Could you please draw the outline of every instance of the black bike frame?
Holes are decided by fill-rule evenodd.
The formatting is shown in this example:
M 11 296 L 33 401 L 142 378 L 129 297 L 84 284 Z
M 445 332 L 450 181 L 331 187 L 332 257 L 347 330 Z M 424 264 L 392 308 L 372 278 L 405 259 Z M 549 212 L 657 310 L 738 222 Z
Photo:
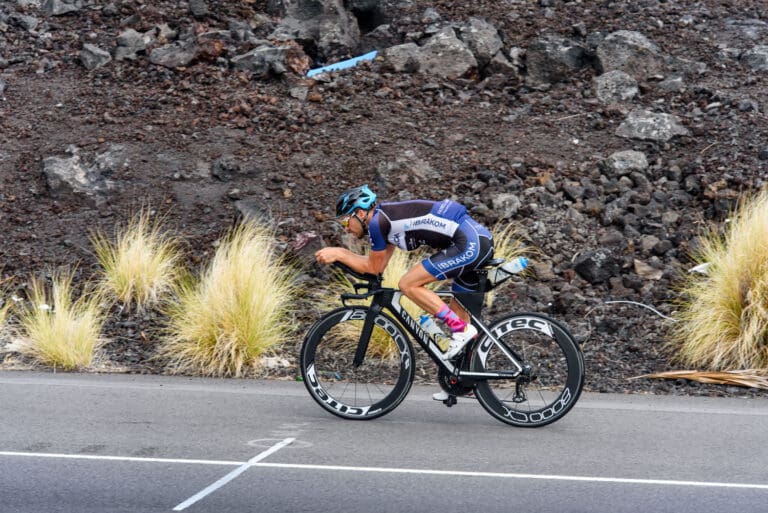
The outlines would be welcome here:
M 467 301 L 472 305 L 468 307 L 460 300 L 462 295 L 444 291 L 435 292 L 443 299 L 450 298 L 454 299 L 470 314 L 471 320 L 480 330 L 478 336 L 485 335 L 488 339 L 488 343 L 497 345 L 501 350 L 518 369 L 514 371 L 484 372 L 473 372 L 459 367 L 451 362 L 447 362 L 439 357 L 441 352 L 434 338 L 422 329 L 418 321 L 411 316 L 399 302 L 405 295 L 398 289 L 373 287 L 368 293 L 359 295 L 345 294 L 342 299 L 357 299 L 372 298 L 369 312 L 364 323 L 353 364 L 357 367 L 362 364 L 373 328 L 376 315 L 383 310 L 389 311 L 401 324 L 427 353 L 437 365 L 460 380 L 514 379 L 521 375 L 524 369 L 521 359 L 505 344 L 494 336 L 482 322 L 477 312 L 482 304 L 482 293 L 475 293 L 467 294 L 473 301 Z M 481 303 L 476 302 L 477 296 L 481 296 Z

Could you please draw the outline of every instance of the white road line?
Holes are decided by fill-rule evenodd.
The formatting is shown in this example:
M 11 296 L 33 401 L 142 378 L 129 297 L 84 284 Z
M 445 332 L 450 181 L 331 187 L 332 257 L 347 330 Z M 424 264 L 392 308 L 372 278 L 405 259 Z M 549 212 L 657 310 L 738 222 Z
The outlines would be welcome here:
M 249 467 L 276 468 L 306 470 L 364 472 L 371 472 L 464 477 L 475 477 L 567 481 L 651 485 L 749 489 L 768 490 L 768 484 L 734 483 L 653 479 L 643 479 L 579 476 L 463 471 L 374 467 L 270 463 L 258 462 L 294 441 L 289 438 L 268 449 L 247 462 L 219 460 L 177 459 L 150 458 L 109 456 L 17 452 L 0 452 L 1 456 L 50 458 L 162 463 L 239 466 L 234 472 L 241 473 Z
M 157 458 L 139 457 L 115 456 L 72 454 L 44 453 L 16 452 L 6 452 L 0 451 L 0 456 L 25 457 L 68 459 L 101 460 L 112 461 L 142 462 L 155 463 L 186 464 L 218 465 L 231 466 L 243 465 L 245 462 L 238 461 L 216 460 L 182 459 Z
M 634 484 L 643 484 L 673 486 L 709 487 L 718 488 L 734 488 L 768 490 L 768 484 L 733 483 L 671 480 L 599 477 L 535 474 L 500 473 L 490 472 L 464 471 L 451 471 L 420 469 L 408 469 L 377 467 L 361 467 L 322 465 L 267 463 L 259 463 L 252 466 L 258 467 L 341 471 L 393 473 L 469 477 L 480 477 L 547 480 Z
M 251 467 L 258 463 L 258 462 L 293 442 L 295 438 L 287 438 L 280 442 L 265 451 L 264 451 L 236 469 L 183 502 L 173 508 L 173 511 L 181 511 L 223 486 L 237 477 Z

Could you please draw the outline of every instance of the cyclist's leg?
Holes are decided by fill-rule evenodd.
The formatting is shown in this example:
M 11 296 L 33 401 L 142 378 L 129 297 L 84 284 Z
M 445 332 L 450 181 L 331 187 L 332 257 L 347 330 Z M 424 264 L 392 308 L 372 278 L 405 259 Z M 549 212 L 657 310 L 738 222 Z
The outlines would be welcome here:
M 478 307 L 482 305 L 482 298 L 478 299 L 474 298 L 474 293 L 479 292 L 479 288 L 473 287 L 465 287 L 459 284 L 459 278 L 455 278 L 451 287 L 451 292 L 457 295 L 461 295 L 462 305 L 456 299 L 452 299 L 449 306 L 452 310 L 466 322 L 469 323 L 471 318 L 469 311 L 470 310 L 479 316 L 480 308 Z M 477 301 L 478 305 L 475 304 Z
M 448 247 L 423 260 L 421 264 L 425 271 L 437 280 L 443 280 L 453 278 L 459 274 L 467 262 L 473 262 L 477 257 L 477 244 L 469 239 L 465 233 L 459 229 L 454 235 L 452 244 Z M 431 304 L 437 309 L 427 310 L 430 314 L 440 317 L 451 327 L 452 331 L 462 331 L 469 320 L 467 312 L 460 308 L 457 302 L 453 300 L 447 306 L 441 299 L 438 303 Z
M 405 295 L 417 305 L 432 316 L 436 316 L 446 308 L 444 301 L 435 293 L 424 286 L 439 279 L 428 271 L 423 262 L 410 269 L 401 279 L 398 286 Z M 447 308 L 461 318 L 465 324 L 469 322 L 469 315 L 453 298 Z M 456 308 L 460 311 L 454 310 Z
M 428 272 L 423 263 L 419 263 L 410 269 L 400 280 L 397 287 L 412 301 L 426 312 L 435 315 L 443 307 L 444 303 L 436 293 L 425 287 L 428 284 L 437 281 L 438 278 Z
M 401 279 L 398 286 L 405 295 L 426 312 L 434 316 L 445 306 L 445 302 L 435 293 L 424 286 L 437 280 L 438 279 L 427 271 L 423 263 L 419 263 L 408 271 Z M 434 400 L 445 402 L 447 405 L 455 404 L 456 400 L 446 390 L 442 390 L 432 395 Z M 458 304 L 453 299 L 450 304 L 451 307 L 458 307 Z M 467 318 L 464 322 L 469 322 L 469 318 L 465 311 Z
M 426 260 L 425 267 L 433 272 L 442 270 L 444 278 L 453 278 L 452 291 L 459 293 L 481 292 L 480 287 L 480 277 L 475 270 L 480 267 L 489 259 L 493 257 L 494 251 L 492 236 L 487 229 L 470 218 L 460 224 L 459 229 L 454 237 L 454 245 L 432 256 Z M 452 300 L 448 307 L 466 322 L 470 322 L 470 314 L 457 301 Z
M 430 282 L 452 278 L 458 281 L 459 290 L 477 290 L 478 276 L 472 271 L 493 255 L 493 245 L 490 231 L 467 216 L 454 235 L 453 245 L 425 259 L 406 273 L 399 282 L 399 287 L 407 297 L 427 312 L 445 319 L 453 331 L 463 331 L 470 318 L 469 314 L 453 299 L 448 306 L 432 291 L 424 287 Z

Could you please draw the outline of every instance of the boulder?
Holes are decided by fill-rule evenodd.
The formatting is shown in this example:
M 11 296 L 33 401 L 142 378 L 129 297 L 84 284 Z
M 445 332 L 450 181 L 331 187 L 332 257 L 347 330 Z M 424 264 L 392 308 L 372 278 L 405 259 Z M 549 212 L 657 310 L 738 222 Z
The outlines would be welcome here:
M 385 65 L 397 72 L 414 72 L 419 71 L 423 73 L 450 79 L 459 78 L 477 69 L 478 64 L 473 54 L 457 36 L 452 28 L 448 27 L 439 31 L 427 40 L 424 45 L 420 47 L 414 43 L 407 43 L 385 49 L 382 53 Z
M 452 28 L 447 27 L 428 39 L 422 47 L 419 53 L 420 70 L 422 73 L 435 75 L 449 79 L 459 78 L 478 68 L 478 64 L 473 54 L 457 36 Z
M 148 46 L 154 43 L 156 39 L 155 34 L 155 30 L 151 30 L 144 33 L 141 33 L 133 29 L 128 29 L 117 36 L 117 47 L 114 54 L 115 60 L 122 60 L 127 59 L 131 60 L 136 59 L 137 53 L 145 51 Z
M 499 51 L 490 61 L 485 67 L 484 72 L 486 75 L 501 74 L 519 80 L 520 76 L 519 68 L 507 58 L 503 51 Z
M 646 263 L 637 259 L 633 259 L 633 265 L 635 273 L 640 277 L 646 280 L 660 280 L 663 276 L 663 272 L 661 269 L 657 269 Z
M 241 166 L 238 160 L 231 154 L 223 155 L 214 161 L 211 166 L 211 175 L 221 181 L 230 181 L 235 176 L 242 172 Z
M 518 212 L 522 205 L 520 197 L 512 193 L 501 193 L 493 197 L 492 202 L 493 209 L 498 219 L 510 219 Z
M 272 214 L 268 206 L 263 205 L 266 203 L 261 196 L 252 196 L 236 201 L 235 200 L 234 205 L 237 211 L 237 215 L 238 219 L 266 223 L 270 223 L 274 222 Z
M 74 193 L 88 192 L 94 188 L 94 180 L 89 174 L 87 170 L 81 163 L 80 156 L 76 154 L 68 158 L 54 157 L 48 157 L 43 160 L 42 164 L 43 168 L 42 170 L 46 180 L 51 197 L 58 198 Z
M 197 56 L 198 49 L 196 43 L 191 40 L 182 40 L 153 49 L 150 54 L 150 62 L 154 64 L 170 68 L 175 68 L 187 66 L 193 62 Z
M 594 78 L 595 92 L 597 99 L 601 102 L 607 104 L 627 101 L 633 99 L 639 92 L 638 82 L 630 75 L 622 71 L 614 70 L 605 73 Z
M 112 165 L 114 163 L 110 156 L 102 156 L 89 166 L 82 161 L 77 148 L 69 148 L 70 157 L 47 157 L 42 160 L 42 171 L 45 178 L 50 196 L 55 199 L 72 199 L 79 198 L 84 199 L 91 203 L 99 203 L 103 193 L 113 188 L 113 184 L 105 177 L 113 171 Z
M 482 67 L 486 66 L 496 54 L 502 50 L 503 44 L 498 31 L 493 25 L 484 20 L 477 18 L 471 18 L 468 22 L 459 28 L 459 37 L 466 45 L 472 53 L 477 61 L 478 65 Z
M 647 159 L 645 154 L 641 152 L 633 150 L 627 150 L 613 153 L 604 161 L 603 166 L 607 176 L 613 178 L 628 175 L 634 171 L 645 172 L 649 167 Z
M 603 207 L 601 221 L 604 226 L 617 225 L 625 225 L 627 220 L 626 218 L 627 210 L 630 203 L 630 193 L 627 193 L 610 202 L 606 203 Z
M 342 9 L 335 15 L 320 17 L 317 21 L 317 30 L 318 36 L 314 38 L 320 54 L 328 58 L 357 53 L 358 48 L 361 40 L 361 34 L 355 17 L 348 12 Z
M 294 238 L 289 243 L 287 247 L 287 255 L 298 263 L 300 267 L 310 272 L 311 275 L 320 277 L 327 276 L 328 267 L 323 265 L 318 264 L 315 258 L 315 253 L 326 245 L 320 235 L 313 231 L 307 231 L 295 234 Z
M 378 26 L 372 31 L 365 33 L 361 36 L 360 49 L 361 54 L 367 53 L 374 50 L 389 48 L 397 43 L 399 39 L 398 34 L 397 35 L 390 24 L 383 24 Z
M 91 44 L 85 43 L 79 55 L 81 62 L 86 69 L 91 70 L 98 68 L 106 64 L 112 60 L 112 56 L 109 52 Z
M 33 16 L 25 15 L 18 13 L 12 13 L 8 18 L 8 22 L 12 25 L 22 28 L 28 31 L 33 31 L 39 26 L 40 20 Z
M 188 1 L 190 12 L 194 17 L 199 18 L 207 16 L 209 13 L 208 6 L 206 0 L 190 0 Z
M 751 68 L 756 71 L 768 71 L 768 45 L 760 45 L 754 47 L 751 49 L 744 52 L 740 57 L 740 61 Z
M 660 53 L 659 48 L 642 34 L 634 31 L 621 30 L 612 33 L 605 37 L 597 47 L 596 54 L 599 69 L 604 72 L 617 70 L 623 71 L 639 80 L 644 80 L 652 76 L 662 73 L 664 68 L 664 57 Z
M 574 41 L 558 35 L 547 35 L 536 39 L 528 48 L 526 54 L 526 65 L 527 71 L 526 82 L 531 85 L 537 85 L 560 82 L 565 79 L 570 71 L 589 66 L 592 60 L 592 55 L 585 47 Z
M 41 5 L 42 12 L 49 15 L 57 16 L 79 11 L 83 6 L 83 0 L 44 0 Z
M 661 91 L 669 93 L 678 92 L 684 90 L 686 86 L 685 81 L 683 77 L 679 75 L 672 75 L 657 83 L 655 87 Z
M 608 282 L 611 277 L 619 276 L 620 272 L 620 266 L 619 261 L 615 258 L 610 250 L 601 249 L 596 251 L 590 252 L 579 256 L 574 262 L 574 270 L 584 279 L 592 284 L 598 284 Z
M 234 68 L 247 71 L 258 77 L 267 77 L 271 74 L 281 75 L 287 71 L 286 60 L 288 49 L 287 47 L 278 47 L 268 44 L 264 44 L 244 54 L 232 58 L 231 63 Z
M 679 119 L 673 115 L 662 113 L 656 113 L 645 110 L 636 110 L 629 113 L 627 117 L 621 124 L 616 131 L 616 135 L 621 137 L 634 139 L 666 142 L 679 135 L 689 135 L 690 133 L 688 129 L 681 125 Z
M 357 52 L 361 37 L 357 19 L 346 9 L 342 0 L 270 0 L 267 7 L 269 13 L 282 18 L 282 22 L 277 26 L 269 39 L 278 40 L 295 40 L 305 45 L 314 45 L 317 49 L 320 58 L 328 59 Z
M 399 45 L 393 46 L 386 49 L 381 54 L 384 61 L 384 65 L 397 72 L 405 72 L 410 73 L 417 72 L 420 68 L 420 47 L 414 43 L 406 43 Z

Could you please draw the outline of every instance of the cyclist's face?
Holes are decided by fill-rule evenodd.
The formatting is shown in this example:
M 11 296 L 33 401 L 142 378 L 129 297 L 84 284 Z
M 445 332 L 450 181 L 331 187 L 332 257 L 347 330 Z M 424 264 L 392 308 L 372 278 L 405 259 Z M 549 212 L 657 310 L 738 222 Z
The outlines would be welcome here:
M 343 216 L 340 218 L 340 222 L 345 231 L 346 232 L 354 235 L 358 238 L 362 237 L 363 233 L 363 222 L 357 214 L 360 211 L 355 211 L 354 213 Z M 357 220 L 353 220 L 352 217 L 357 217 Z

